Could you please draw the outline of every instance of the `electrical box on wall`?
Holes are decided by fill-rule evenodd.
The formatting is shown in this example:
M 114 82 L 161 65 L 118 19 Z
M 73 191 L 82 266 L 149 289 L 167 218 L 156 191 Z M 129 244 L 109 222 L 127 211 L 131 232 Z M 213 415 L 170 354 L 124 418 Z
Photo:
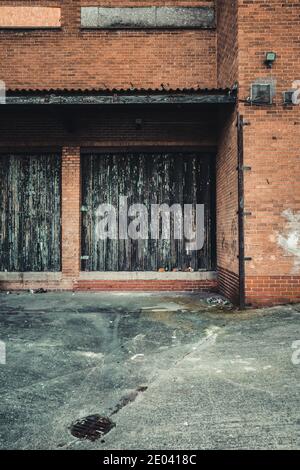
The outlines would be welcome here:
M 251 91 L 250 102 L 253 104 L 264 105 L 262 104 L 268 105 L 272 104 L 273 99 L 272 90 L 271 84 L 264 84 L 256 83 L 251 85 Z
M 283 92 L 283 100 L 285 105 L 292 105 L 293 103 L 293 95 L 295 91 L 296 90 L 291 90 Z

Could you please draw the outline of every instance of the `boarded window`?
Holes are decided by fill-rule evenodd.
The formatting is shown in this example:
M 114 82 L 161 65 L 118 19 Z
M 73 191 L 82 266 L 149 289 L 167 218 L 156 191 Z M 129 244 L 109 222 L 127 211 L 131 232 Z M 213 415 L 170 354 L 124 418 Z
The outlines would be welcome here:
M 95 154 L 82 156 L 82 193 L 83 197 L 82 230 L 82 255 L 89 258 L 82 260 L 82 270 L 91 271 L 157 271 L 159 268 L 185 270 L 191 267 L 195 270 L 214 270 L 216 258 L 215 241 L 215 198 L 214 175 L 214 155 L 176 153 L 133 153 L 131 154 Z M 144 204 L 147 208 L 150 216 L 152 204 L 180 204 L 182 208 L 184 204 L 205 204 L 205 232 L 204 247 L 198 251 L 187 252 L 185 240 L 176 240 L 173 233 L 175 225 L 171 224 L 171 240 L 153 240 L 150 233 L 151 220 L 149 220 L 149 237 L 145 240 L 99 239 L 99 206 L 103 204 L 111 204 L 119 210 L 120 196 L 127 196 L 128 208 L 133 204 Z
M 0 6 L 0 28 L 19 28 L 23 29 L 40 28 L 59 28 L 61 25 L 61 9 L 57 7 L 23 6 Z
M 59 155 L 11 155 L 0 155 L 0 270 L 11 272 L 27 272 L 60 271 L 61 261 L 61 182 L 61 160 Z

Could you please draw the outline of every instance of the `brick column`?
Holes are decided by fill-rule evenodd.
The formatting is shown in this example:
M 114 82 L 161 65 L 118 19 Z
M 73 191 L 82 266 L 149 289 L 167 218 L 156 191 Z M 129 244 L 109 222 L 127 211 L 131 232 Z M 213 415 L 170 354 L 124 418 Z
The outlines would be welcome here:
M 64 147 L 62 154 L 62 266 L 63 284 L 65 288 L 72 288 L 79 275 L 80 269 L 81 216 L 80 208 L 81 206 L 81 189 L 80 166 L 80 147 Z

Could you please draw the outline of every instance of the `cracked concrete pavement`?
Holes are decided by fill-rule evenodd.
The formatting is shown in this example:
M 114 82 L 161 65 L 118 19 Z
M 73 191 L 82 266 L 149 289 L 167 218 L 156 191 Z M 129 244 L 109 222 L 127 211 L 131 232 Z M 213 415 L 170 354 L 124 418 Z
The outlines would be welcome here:
M 300 449 L 300 359 L 300 354 L 293 347 L 300 338 L 300 305 L 286 306 L 268 309 L 238 312 L 207 305 L 206 295 L 184 294 L 140 294 L 84 293 L 10 294 L 0 293 L 0 339 L 6 344 L 6 364 L 0 365 L 0 420 L 0 449 L 289 449 Z M 70 425 L 77 420 L 93 414 L 108 416 L 115 411 L 112 418 L 116 425 L 103 439 L 92 442 L 75 438 L 70 434 Z

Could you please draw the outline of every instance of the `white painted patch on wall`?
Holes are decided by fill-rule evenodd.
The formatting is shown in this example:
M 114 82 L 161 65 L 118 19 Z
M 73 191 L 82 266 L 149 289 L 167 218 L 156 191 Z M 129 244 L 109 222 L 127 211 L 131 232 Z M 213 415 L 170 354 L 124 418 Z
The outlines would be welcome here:
M 297 275 L 300 271 L 300 212 L 294 212 L 290 209 L 283 211 L 282 215 L 287 221 L 284 234 L 277 233 L 277 243 L 285 252 L 287 254 L 294 257 L 294 267 L 292 273 Z

